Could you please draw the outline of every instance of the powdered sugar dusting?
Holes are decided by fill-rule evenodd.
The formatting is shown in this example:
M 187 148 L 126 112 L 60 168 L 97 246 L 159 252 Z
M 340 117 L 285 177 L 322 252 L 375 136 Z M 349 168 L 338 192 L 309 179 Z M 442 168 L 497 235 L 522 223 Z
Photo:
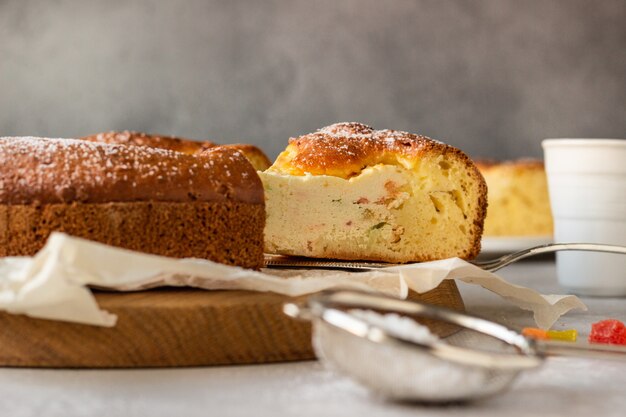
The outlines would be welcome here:
M 124 131 L 118 132 L 112 131 L 80 138 L 83 140 L 102 143 L 143 146 L 158 148 L 192 154 L 218 145 L 208 141 L 204 141 L 200 142 L 182 138 L 153 134 L 152 135 L 140 132 L 128 131 Z
M 311 139 L 322 139 L 329 136 L 335 138 L 365 139 L 380 140 L 387 142 L 388 144 L 392 144 L 397 141 L 418 138 L 436 142 L 441 144 L 443 143 L 433 139 L 403 131 L 391 130 L 387 129 L 381 130 L 376 130 L 371 127 L 361 123 L 355 122 L 348 122 L 346 123 L 338 123 L 327 126 L 310 135 Z
M 319 133 L 335 137 L 371 137 L 372 133 L 375 132 L 373 128 L 364 124 L 356 122 L 349 122 L 345 123 L 338 123 L 327 126 L 318 130 Z
M 409 158 L 418 158 L 426 151 L 438 148 L 440 153 L 443 147 L 448 146 L 424 136 L 417 135 L 402 131 L 390 130 L 376 130 L 369 126 L 355 122 L 349 123 L 337 123 L 323 128 L 313 133 L 290 139 L 290 150 L 279 157 L 274 165 L 273 170 L 284 171 L 291 173 L 310 173 L 320 175 L 333 175 L 346 178 L 356 174 L 366 166 L 373 165 L 391 160 L 394 155 Z
M 215 147 L 200 155 L 190 155 L 169 150 L 142 146 L 107 144 L 71 139 L 58 139 L 27 137 L 5 137 L 0 139 L 0 202 L 29 203 L 35 201 L 61 202 L 82 201 L 130 201 L 151 199 L 163 201 L 210 200 L 238 195 L 238 190 L 255 188 L 245 173 L 253 170 L 241 154 L 232 150 Z
M 326 365 L 342 372 L 379 393 L 392 398 L 405 400 L 452 401 L 472 398 L 477 395 L 486 393 L 486 384 L 491 376 L 484 368 L 462 365 L 438 358 L 421 349 L 400 347 L 392 344 L 375 343 L 323 324 L 314 328 L 314 346 L 319 357 L 323 359 Z M 402 317 L 394 313 L 382 314 L 373 311 L 351 310 L 349 314 L 369 324 L 382 329 L 395 336 L 422 344 L 431 345 L 446 342 L 441 341 L 426 328 L 408 317 Z
M 408 317 L 399 315 L 394 313 L 381 314 L 370 310 L 360 310 L 356 309 L 350 311 L 351 314 L 375 326 L 387 329 L 393 334 L 418 343 L 425 344 L 431 344 L 436 343 L 439 339 L 436 335 L 430 332 L 429 328 L 416 322 L 416 321 Z

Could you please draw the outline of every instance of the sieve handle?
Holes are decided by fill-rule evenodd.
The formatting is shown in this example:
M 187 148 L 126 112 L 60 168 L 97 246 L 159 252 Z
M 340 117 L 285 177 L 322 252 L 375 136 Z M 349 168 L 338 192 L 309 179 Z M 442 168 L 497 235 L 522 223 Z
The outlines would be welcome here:
M 582 358 L 611 360 L 622 361 L 626 362 L 626 346 L 598 344 L 579 344 L 570 342 L 544 341 L 537 341 L 536 344 L 537 351 L 544 356 L 561 356 Z

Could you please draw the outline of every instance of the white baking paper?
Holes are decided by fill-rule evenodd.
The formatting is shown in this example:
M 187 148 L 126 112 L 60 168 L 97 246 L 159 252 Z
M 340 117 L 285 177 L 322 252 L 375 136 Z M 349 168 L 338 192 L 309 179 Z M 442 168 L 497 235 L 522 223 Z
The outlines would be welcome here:
M 126 291 L 139 290 L 162 286 L 188 286 L 211 290 L 237 290 L 268 291 L 291 296 L 299 296 L 335 287 L 350 288 L 379 292 L 406 299 L 409 288 L 421 293 L 437 287 L 443 279 L 458 279 L 468 283 L 480 285 L 500 295 L 522 308 L 533 311 L 538 325 L 547 329 L 561 315 L 574 308 L 587 309 L 576 296 L 542 295 L 533 290 L 508 283 L 497 276 L 456 258 L 360 273 L 312 270 L 304 270 L 297 273 L 272 270 L 258 272 L 198 259 L 175 259 L 139 253 L 73 237 L 60 233 L 53 233 L 44 248 L 33 257 L 10 257 L 0 259 L 0 309 L 17 314 L 24 314 L 32 317 L 103 326 L 114 326 L 116 316 L 100 309 L 89 287 Z
M 453 258 L 425 263 L 407 265 L 384 269 L 398 272 L 401 278 L 409 288 L 419 293 L 425 292 L 436 287 L 445 279 L 454 279 L 470 284 L 478 285 L 497 294 L 506 300 L 525 310 L 533 311 L 535 321 L 540 328 L 549 329 L 560 316 L 575 308 L 587 310 L 586 306 L 578 297 L 571 295 L 544 295 L 532 289 L 512 284 L 493 273 L 488 272 L 476 266 L 458 258 Z

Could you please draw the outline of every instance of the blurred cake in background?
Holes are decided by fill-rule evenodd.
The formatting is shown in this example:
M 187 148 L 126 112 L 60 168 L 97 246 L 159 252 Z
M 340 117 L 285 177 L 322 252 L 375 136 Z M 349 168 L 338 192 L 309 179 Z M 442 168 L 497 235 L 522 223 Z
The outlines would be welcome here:
M 476 161 L 477 166 L 485 178 L 488 188 L 488 206 L 484 229 L 484 236 L 489 237 L 542 236 L 551 236 L 553 232 L 553 223 L 549 199 L 546 175 L 543 162 L 538 160 L 525 159 L 501 162 L 487 161 Z

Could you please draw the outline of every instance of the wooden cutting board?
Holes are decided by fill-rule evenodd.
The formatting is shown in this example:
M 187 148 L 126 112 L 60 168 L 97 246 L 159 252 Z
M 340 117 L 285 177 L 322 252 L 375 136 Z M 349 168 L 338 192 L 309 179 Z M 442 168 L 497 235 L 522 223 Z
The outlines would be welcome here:
M 97 292 L 96 297 L 101 307 L 119 316 L 116 327 L 108 328 L 29 318 L 25 316 L 0 313 L 0 366 L 84 368 L 158 367 L 266 363 L 271 362 L 314 359 L 309 323 L 293 320 L 282 313 L 282 304 L 290 298 L 276 294 L 241 291 L 207 291 L 191 289 L 173 289 L 169 288 L 130 293 Z M 465 308 L 455 283 L 447 280 L 437 288 L 425 294 L 411 293 L 409 298 L 460 310 Z M 448 325 L 431 325 L 431 330 L 443 337 L 456 330 Z

